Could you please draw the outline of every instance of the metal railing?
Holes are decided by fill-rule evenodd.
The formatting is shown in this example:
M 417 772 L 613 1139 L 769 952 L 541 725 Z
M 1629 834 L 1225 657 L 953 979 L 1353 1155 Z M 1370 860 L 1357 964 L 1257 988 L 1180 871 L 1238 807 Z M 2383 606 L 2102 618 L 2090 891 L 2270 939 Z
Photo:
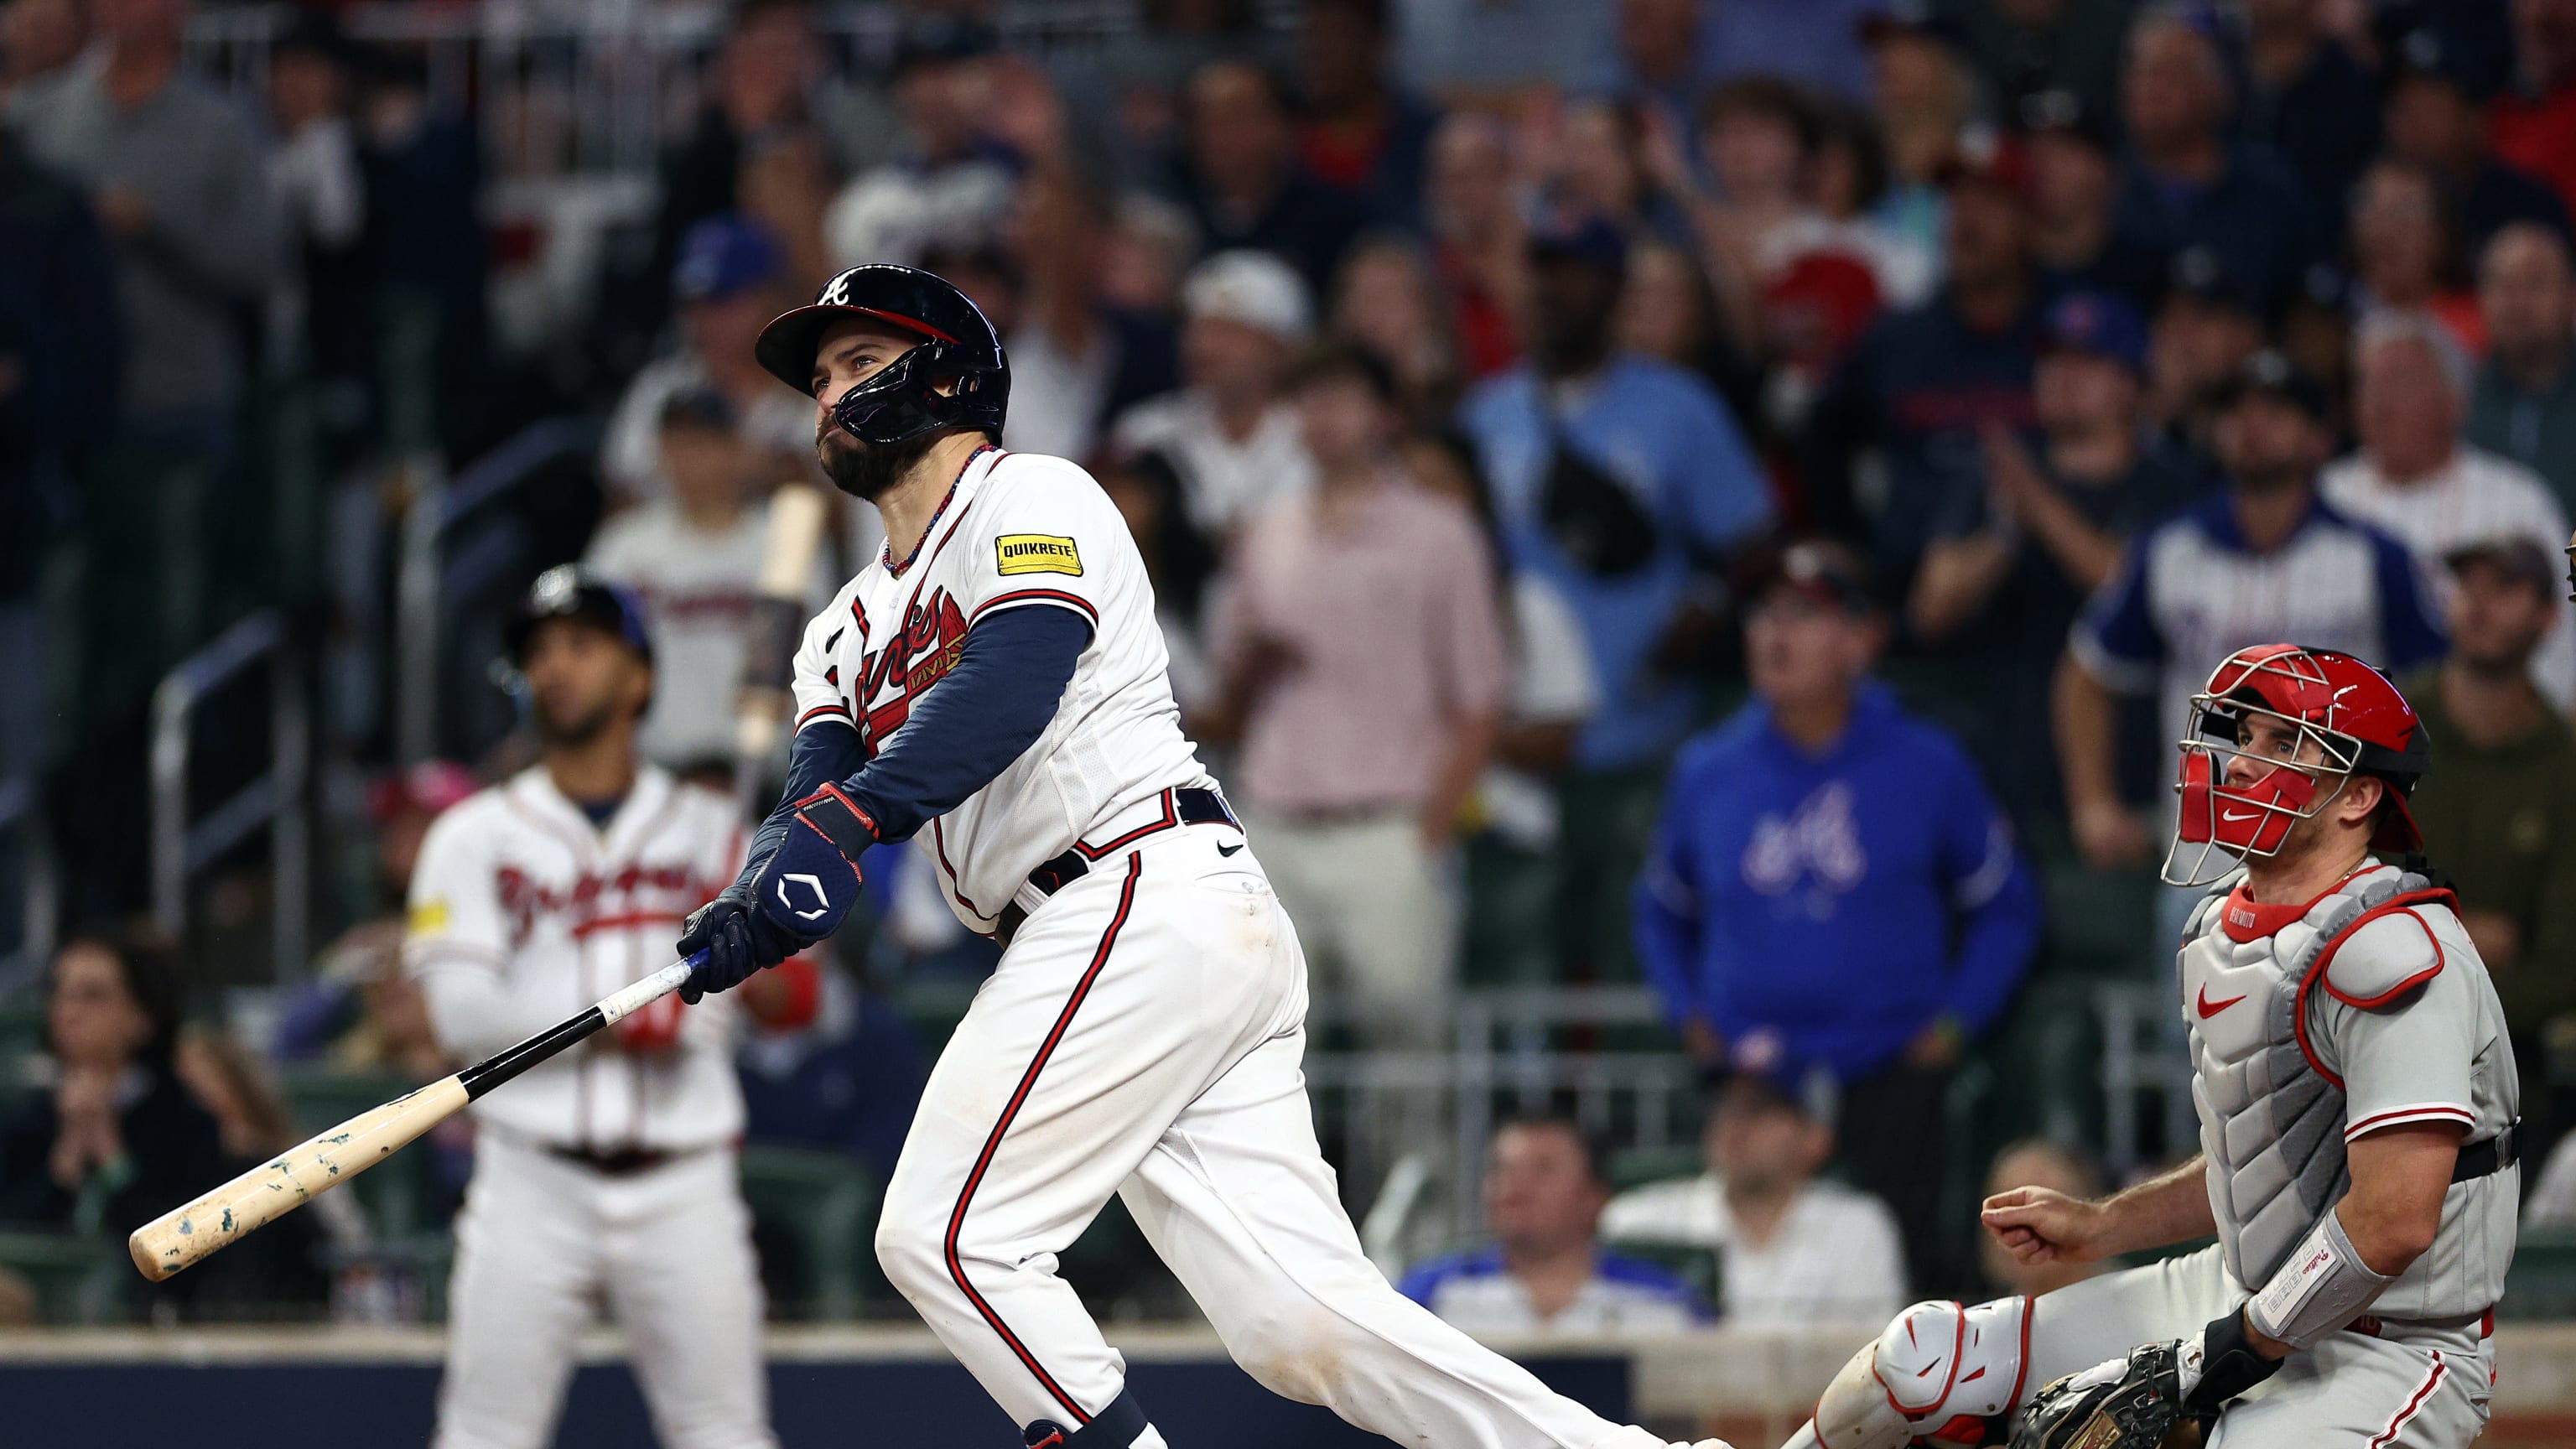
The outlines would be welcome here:
M 2182 1023 L 2168 986 L 2130 983 L 2106 983 L 2095 987 L 2093 1001 L 2102 1037 L 2100 1081 L 2104 1096 L 2103 1162 L 2115 1176 L 2123 1176 L 2160 1158 L 2181 1155 L 2197 1140 L 2197 1119 L 2191 1093 L 2192 1071 Z M 2142 1098 L 2155 1097 L 2160 1113 L 2164 1152 L 2150 1154 L 2145 1135 L 2146 1115 Z
M 308 967 L 309 851 L 306 803 L 310 722 L 300 669 L 281 614 L 266 609 L 243 618 L 166 675 L 153 695 L 150 764 L 152 792 L 151 885 L 155 923 L 175 941 L 186 936 L 192 880 L 220 857 L 264 827 L 271 837 L 273 959 L 279 982 L 300 980 Z M 270 768 L 192 824 L 188 797 L 195 721 L 203 703 L 220 688 L 265 662 L 269 677 Z
M 1312 1052 L 1306 1064 L 1322 1131 L 1342 1144 L 1351 1179 L 1428 1203 L 1446 1197 L 1447 1232 L 1464 1237 L 1480 1227 L 1482 1179 L 1488 1142 L 1499 1115 L 1567 1104 L 1582 1127 L 1646 1149 L 1692 1142 L 1697 1123 L 1697 1074 L 1690 1061 L 1666 1045 L 1568 1050 L 1564 1036 L 1655 1027 L 1663 1018 L 1654 992 L 1642 987 L 1480 988 L 1460 994 L 1452 1012 L 1452 1046 L 1445 1050 Z
M 416 480 L 402 520 L 397 583 L 396 654 L 396 752 L 402 764 L 417 763 L 437 755 L 444 610 L 463 580 L 453 578 L 446 547 L 461 523 L 518 490 L 558 459 L 588 451 L 597 445 L 600 425 L 583 418 L 553 418 L 534 423 L 448 481 L 441 479 L 433 462 L 416 462 Z M 486 549 L 469 572 L 478 575 L 497 565 Z

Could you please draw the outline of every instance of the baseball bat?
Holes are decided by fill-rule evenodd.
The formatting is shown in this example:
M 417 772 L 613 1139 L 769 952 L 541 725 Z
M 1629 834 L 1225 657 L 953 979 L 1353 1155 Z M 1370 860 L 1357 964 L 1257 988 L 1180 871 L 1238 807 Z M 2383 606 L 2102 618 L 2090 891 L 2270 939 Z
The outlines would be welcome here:
M 815 562 L 828 519 L 827 503 L 820 491 L 809 484 L 791 483 L 780 486 L 771 498 L 760 569 L 754 589 L 755 609 L 746 631 L 744 685 L 737 707 L 737 804 L 749 814 L 765 767 L 792 706 L 792 661 L 807 614 L 807 600 Z
M 180 1208 L 133 1231 L 128 1249 L 137 1268 L 150 1280 L 162 1281 L 371 1167 L 474 1100 L 626 1016 L 678 989 L 708 953 L 701 951 L 628 986 L 587 1009 L 468 1068 L 348 1119 Z

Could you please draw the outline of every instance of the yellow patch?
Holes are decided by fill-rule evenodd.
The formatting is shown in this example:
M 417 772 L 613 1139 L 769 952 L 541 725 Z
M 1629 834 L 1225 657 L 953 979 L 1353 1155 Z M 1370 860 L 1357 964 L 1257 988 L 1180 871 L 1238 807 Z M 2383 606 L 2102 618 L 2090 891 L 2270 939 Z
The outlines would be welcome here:
M 1080 576 L 1083 570 L 1075 542 L 1068 537 L 1023 534 L 1002 536 L 997 539 L 997 569 L 1002 576 L 1039 573 L 1051 573 Z
M 444 933 L 448 926 L 450 913 L 448 903 L 442 899 L 433 899 L 413 905 L 408 912 L 407 925 L 408 933 L 415 936 L 434 936 Z

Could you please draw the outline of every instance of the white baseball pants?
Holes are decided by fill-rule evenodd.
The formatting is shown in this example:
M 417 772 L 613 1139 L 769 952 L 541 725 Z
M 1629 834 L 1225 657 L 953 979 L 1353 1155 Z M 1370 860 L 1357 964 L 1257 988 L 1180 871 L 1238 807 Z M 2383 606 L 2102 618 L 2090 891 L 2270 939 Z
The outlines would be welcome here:
M 627 1333 L 638 1378 L 663 1449 L 772 1449 L 761 1346 L 763 1300 L 733 1151 L 706 1149 L 624 1177 L 602 1174 L 502 1132 L 486 1131 L 478 1139 L 475 1169 L 457 1222 L 447 1366 L 439 1394 L 435 1449 L 537 1449 L 551 1444 L 579 1336 L 603 1293 Z
M 937 1062 L 886 1196 L 876 1246 L 887 1276 L 1016 1423 L 1050 1420 L 1077 1431 L 1122 1391 L 1125 1366 L 1054 1269 L 1057 1258 L 1116 1192 L 1241 1365 L 1265 1386 L 1400 1442 L 1452 1449 L 1588 1449 L 1661 1444 L 1643 1431 L 1612 1425 L 1397 1294 L 1364 1256 L 1317 1143 L 1302 1077 L 1306 972 L 1295 932 L 1239 832 L 1221 825 L 1168 829 L 1101 861 L 1030 914 Z M 1162 1441 L 1151 1428 L 1133 1442 L 1151 1449 Z

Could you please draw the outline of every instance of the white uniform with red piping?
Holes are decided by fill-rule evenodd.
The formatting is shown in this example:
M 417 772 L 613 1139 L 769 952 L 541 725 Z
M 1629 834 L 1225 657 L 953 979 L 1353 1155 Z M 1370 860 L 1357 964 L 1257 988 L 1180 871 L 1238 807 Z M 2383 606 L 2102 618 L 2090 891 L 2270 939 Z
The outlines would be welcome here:
M 2374 860 L 2305 907 L 2258 906 L 2238 891 L 2242 870 L 2219 881 L 2197 909 L 2178 960 L 2179 1009 L 2188 1028 L 2217 1244 L 2147 1266 L 2104 1275 L 2032 1300 L 1917 1305 L 1855 1358 L 1787 1449 L 1895 1449 L 1914 1440 L 1913 1424 L 1950 1425 L 1971 1444 L 1981 1422 L 2055 1379 L 2124 1355 L 2141 1343 L 2189 1336 L 2245 1303 L 2349 1188 L 2348 1141 L 2408 1121 L 2458 1122 L 2471 1145 L 2495 1138 L 2516 1120 L 2519 1081 L 2495 990 L 2447 891 Z M 2278 1374 L 2225 1407 L 2209 1449 L 2462 1449 L 2482 1431 L 2496 1371 L 2488 1336 L 2514 1243 L 2520 1169 L 2510 1166 L 2451 1184 L 2433 1245 L 2383 1291 L 2364 1318 L 2287 1359 Z
M 665 1449 L 760 1449 L 771 1444 L 759 1334 L 763 1304 L 736 1167 L 744 1110 L 731 1058 L 741 1001 L 722 994 L 684 1011 L 675 996 L 545 1063 L 472 1105 L 479 1131 L 473 1175 L 457 1223 L 448 1359 L 439 1402 L 438 1449 L 533 1449 L 550 1443 L 579 1334 L 604 1296 L 629 1336 L 641 1385 Z M 681 918 L 735 878 L 746 836 L 731 802 L 646 766 L 604 827 L 563 797 L 541 765 L 461 802 L 431 825 L 412 881 L 406 964 L 423 986 L 442 1048 L 468 1062 L 503 1048 L 668 965 Z
M 1079 1432 L 1123 1393 L 1125 1368 L 1053 1264 L 1115 1193 L 1237 1358 L 1260 1383 L 1398 1441 L 1467 1449 L 1641 1449 L 1663 1441 L 1602 1419 L 1396 1293 L 1363 1253 L 1317 1141 L 1302 1075 L 1307 969 L 1294 931 L 1237 824 L 1183 805 L 1216 787 L 1180 729 L 1146 571 L 1119 513 L 1089 474 L 1062 459 L 985 450 L 969 461 L 911 558 L 871 563 L 807 629 L 795 666 L 799 730 L 855 728 L 870 756 L 907 723 L 913 704 L 955 664 L 968 629 L 997 610 L 1056 606 L 1081 615 L 1092 632 L 1050 725 L 1017 762 L 913 839 L 955 913 L 971 930 L 1008 936 L 1004 953 L 934 1067 L 883 1204 L 876 1247 L 887 1277 L 1017 1424 L 1049 1421 Z M 1040 890 L 1031 871 L 1070 859 Z M 1151 1449 L 1163 1442 L 1150 1424 L 1133 1443 Z

